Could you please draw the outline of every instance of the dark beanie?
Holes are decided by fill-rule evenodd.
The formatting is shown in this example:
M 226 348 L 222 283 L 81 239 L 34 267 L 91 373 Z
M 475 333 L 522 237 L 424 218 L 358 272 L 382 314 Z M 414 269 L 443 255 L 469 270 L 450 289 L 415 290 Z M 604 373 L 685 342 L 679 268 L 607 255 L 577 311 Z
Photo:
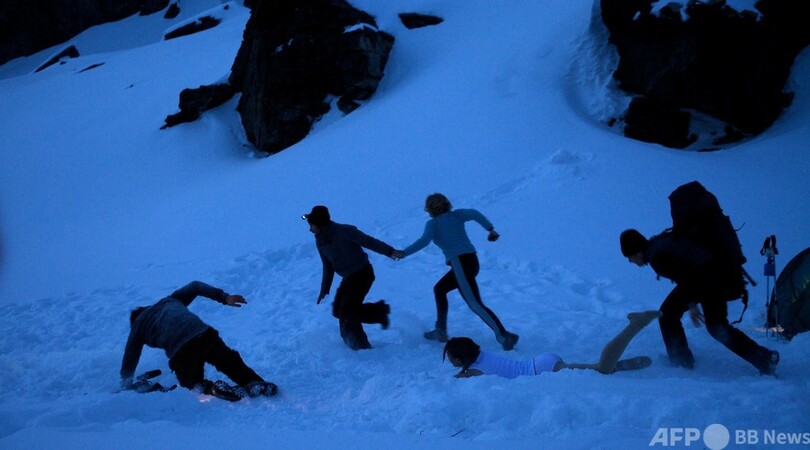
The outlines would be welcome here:
M 620 242 L 622 254 L 626 257 L 634 255 L 645 250 L 647 246 L 648 241 L 641 233 L 634 229 L 628 229 L 621 233 L 620 238 Z
M 318 227 L 322 227 L 330 223 L 331 220 L 329 212 L 326 206 L 320 205 L 312 207 L 312 211 L 304 216 L 309 224 L 314 225 Z

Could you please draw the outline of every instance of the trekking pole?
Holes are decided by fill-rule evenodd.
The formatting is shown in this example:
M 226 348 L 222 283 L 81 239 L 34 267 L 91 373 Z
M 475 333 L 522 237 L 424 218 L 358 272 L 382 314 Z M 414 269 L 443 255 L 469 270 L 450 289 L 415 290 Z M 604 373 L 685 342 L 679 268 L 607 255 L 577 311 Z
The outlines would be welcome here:
M 772 276 L 775 280 L 776 273 L 775 256 L 779 253 L 776 244 L 776 236 L 772 235 L 765 238 L 760 254 L 766 257 L 766 261 L 764 265 L 764 275 L 766 278 L 766 322 L 765 326 L 767 330 L 773 331 L 775 336 L 779 327 L 777 305 L 775 302 L 775 291 L 771 293 L 770 282 Z M 771 309 L 773 306 L 773 320 L 771 320 Z M 773 328 L 769 327 L 773 321 Z M 776 288 L 774 280 L 774 291 Z

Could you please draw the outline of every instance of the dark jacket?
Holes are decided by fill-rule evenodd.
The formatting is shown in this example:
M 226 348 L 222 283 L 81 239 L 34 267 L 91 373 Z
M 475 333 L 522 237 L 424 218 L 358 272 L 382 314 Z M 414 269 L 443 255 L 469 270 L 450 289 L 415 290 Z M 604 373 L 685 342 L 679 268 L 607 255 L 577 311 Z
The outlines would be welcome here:
M 152 305 L 140 313 L 131 325 L 131 330 L 126 345 L 120 372 L 122 379 L 129 379 L 133 376 L 140 358 L 144 345 L 165 350 L 166 355 L 171 359 L 181 348 L 193 338 L 210 328 L 199 317 L 188 310 L 187 306 L 198 296 L 203 296 L 214 300 L 223 304 L 228 294 L 222 290 L 198 281 L 193 281 Z
M 323 273 L 320 295 L 325 296 L 330 290 L 335 271 L 344 278 L 357 272 L 369 263 L 368 255 L 363 251 L 363 247 L 388 257 L 395 251 L 393 247 L 362 232 L 353 226 L 331 222 L 320 229 L 319 233 L 316 237 L 316 245 L 323 264 Z
M 737 299 L 743 296 L 745 292 L 745 283 L 742 272 L 738 266 L 724 264 L 718 259 L 713 257 L 707 248 L 687 238 L 673 237 L 671 233 L 664 233 L 651 238 L 644 253 L 645 259 L 658 275 L 669 279 L 677 284 L 686 288 L 696 296 L 698 301 L 706 301 L 719 300 L 727 301 Z
M 644 258 L 658 275 L 669 279 L 678 284 L 688 284 L 696 282 L 704 277 L 711 256 L 708 250 L 695 242 L 682 238 L 674 238 L 669 232 L 651 237 L 644 253 Z

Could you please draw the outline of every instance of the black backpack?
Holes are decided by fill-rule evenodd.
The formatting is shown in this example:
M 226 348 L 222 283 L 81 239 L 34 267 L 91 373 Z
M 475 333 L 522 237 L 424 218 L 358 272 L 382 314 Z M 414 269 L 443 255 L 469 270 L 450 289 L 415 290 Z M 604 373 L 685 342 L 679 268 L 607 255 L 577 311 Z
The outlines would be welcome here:
M 710 251 L 716 265 L 721 266 L 721 272 L 732 274 L 726 281 L 729 285 L 731 299 L 742 298 L 744 306 L 743 315 L 748 305 L 747 283 L 757 286 L 742 266 L 746 261 L 737 233 L 728 216 L 724 214 L 716 197 L 697 181 L 692 181 L 676 188 L 669 197 L 673 225 L 671 231 L 673 238 L 678 239 L 685 238 L 700 244 Z

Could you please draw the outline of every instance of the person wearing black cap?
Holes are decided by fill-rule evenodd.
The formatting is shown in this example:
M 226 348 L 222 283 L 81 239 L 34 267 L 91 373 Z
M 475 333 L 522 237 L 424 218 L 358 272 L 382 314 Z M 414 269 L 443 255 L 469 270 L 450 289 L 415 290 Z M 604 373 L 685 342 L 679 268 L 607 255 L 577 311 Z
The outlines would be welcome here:
M 339 320 L 340 333 L 346 345 L 353 350 L 370 349 L 371 345 L 363 328 L 362 323 L 381 324 L 383 329 L 388 329 L 390 306 L 382 300 L 372 303 L 363 303 L 375 279 L 374 272 L 364 248 L 392 258 L 396 251 L 393 247 L 364 233 L 353 226 L 332 222 L 327 206 L 318 205 L 312 208 L 311 212 L 301 217 L 308 222 L 311 232 L 315 235 L 316 245 L 323 264 L 322 283 L 317 301 L 318 305 L 329 294 L 336 271 L 342 278 L 333 300 L 333 316 Z
M 744 287 L 736 285 L 738 277 L 724 272 L 720 265 L 715 263 L 711 254 L 706 248 L 686 238 L 674 238 L 671 233 L 663 233 L 648 239 L 635 229 L 628 229 L 620 234 L 621 253 L 632 263 L 642 267 L 649 264 L 656 274 L 672 280 L 676 285 L 660 306 L 661 316 L 659 324 L 669 359 L 673 365 L 690 369 L 694 368 L 694 357 L 689 347 L 681 321 L 682 317 L 688 310 L 693 324 L 698 327 L 704 322 L 711 336 L 754 366 L 764 375 L 774 375 L 780 354 L 759 345 L 742 332 L 729 324 L 727 317 L 727 301 L 739 298 L 739 290 Z M 698 308 L 698 303 L 702 309 L 702 314 Z

